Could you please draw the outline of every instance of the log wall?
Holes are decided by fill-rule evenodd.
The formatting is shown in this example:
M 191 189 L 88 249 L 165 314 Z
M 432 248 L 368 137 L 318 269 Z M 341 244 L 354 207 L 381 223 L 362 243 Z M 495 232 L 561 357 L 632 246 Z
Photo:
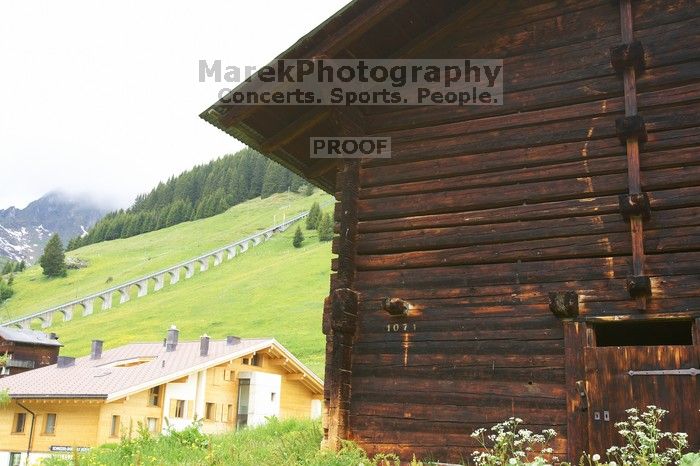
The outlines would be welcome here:
M 632 270 L 630 228 L 619 212 L 618 195 L 628 192 L 626 151 L 615 134 L 615 118 L 624 115 L 623 82 L 610 65 L 609 48 L 620 44 L 620 18 L 617 3 L 606 0 L 574 0 L 558 2 L 502 2 L 433 47 L 432 57 L 504 58 L 505 105 L 497 107 L 384 107 L 367 110 L 365 121 L 368 133 L 392 136 L 392 159 L 365 161 L 360 166 L 353 288 L 359 294 L 357 329 L 352 345 L 348 436 L 374 452 L 387 450 L 457 462 L 476 447 L 471 431 L 518 415 L 534 429 L 555 428 L 560 434 L 554 450 L 562 457 L 567 453 L 564 326 L 549 310 L 548 292 L 577 291 L 581 316 L 627 315 L 640 313 L 624 286 Z M 700 7 L 692 1 L 662 0 L 633 3 L 635 38 L 644 42 L 647 70 L 637 78 L 638 110 L 645 117 L 648 139 L 640 151 L 642 189 L 649 195 L 653 215 L 644 228 L 645 272 L 652 280 L 653 298 L 647 303 L 646 313 L 673 313 L 700 310 L 700 70 Z M 390 318 L 381 308 L 381 297 L 402 297 L 416 306 L 408 318 Z

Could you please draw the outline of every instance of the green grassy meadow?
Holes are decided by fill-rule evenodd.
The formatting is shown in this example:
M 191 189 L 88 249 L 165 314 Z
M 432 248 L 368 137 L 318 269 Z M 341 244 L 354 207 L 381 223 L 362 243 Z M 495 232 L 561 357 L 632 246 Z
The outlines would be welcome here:
M 347 442 L 340 452 L 335 453 L 320 449 L 322 434 L 320 422 L 316 421 L 291 419 L 282 421 L 272 418 L 264 425 L 218 435 L 209 436 L 202 434 L 193 426 L 181 431 L 173 431 L 168 435 L 152 436 L 142 429 L 135 428 L 117 444 L 106 444 L 89 452 L 67 456 L 54 456 L 42 461 L 41 466 L 120 466 L 125 465 L 160 466 L 164 465 L 219 466 L 303 465 L 308 466 L 398 466 L 402 464 L 395 455 L 379 455 L 370 459 L 364 451 L 351 442 Z M 414 462 L 410 466 L 424 466 L 424 463 Z
M 50 331 L 56 332 L 64 346 L 60 354 L 76 356 L 88 354 L 91 339 L 104 339 L 106 349 L 135 341 L 160 341 L 171 324 L 178 325 L 181 339 L 198 339 L 204 332 L 216 339 L 232 334 L 244 337 L 275 337 L 318 374 L 322 375 L 324 340 L 321 330 L 322 299 L 328 294 L 331 253 L 330 242 L 319 243 L 316 232 L 303 230 L 306 238 L 301 249 L 292 247 L 293 227 L 266 242 L 216 267 L 210 264 L 209 270 L 186 279 L 181 275 L 180 282 L 156 292 L 149 289 L 148 295 L 102 311 L 98 303 L 92 316 L 80 317 L 79 307 L 70 322 L 59 322 L 56 316 Z M 252 200 L 234 207 L 220 215 L 129 238 L 91 245 L 68 253 L 89 262 L 88 268 L 70 271 L 66 279 L 45 279 L 39 266 L 34 266 L 15 278 L 16 293 L 0 312 L 3 318 L 27 314 L 158 270 L 224 245 L 272 225 L 274 216 L 278 222 L 284 213 L 288 217 L 309 208 L 314 201 L 326 202 L 331 197 L 318 192 L 310 197 L 282 193 L 263 200 Z

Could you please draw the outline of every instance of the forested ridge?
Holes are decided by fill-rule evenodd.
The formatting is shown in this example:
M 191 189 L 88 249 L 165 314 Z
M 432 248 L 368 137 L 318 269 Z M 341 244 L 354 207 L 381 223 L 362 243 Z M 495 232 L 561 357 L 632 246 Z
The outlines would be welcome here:
M 196 166 L 192 169 L 161 183 L 147 194 L 139 195 L 131 208 L 111 212 L 95 224 L 86 235 L 69 240 L 68 250 L 103 241 L 129 237 L 171 226 L 182 222 L 209 217 L 223 212 L 232 206 L 257 197 L 267 197 L 275 193 L 287 191 L 297 191 L 306 184 L 304 180 L 280 165 L 266 158 L 248 147 L 234 154 L 225 156 L 205 164 Z

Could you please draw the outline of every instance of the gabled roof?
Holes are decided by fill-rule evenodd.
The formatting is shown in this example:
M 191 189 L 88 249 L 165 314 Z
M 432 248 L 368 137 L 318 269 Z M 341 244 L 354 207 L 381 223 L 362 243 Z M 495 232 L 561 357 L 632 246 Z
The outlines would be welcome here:
M 426 53 L 427 48 L 440 42 L 459 18 L 463 25 L 466 18 L 473 18 L 490 5 L 490 1 L 436 0 L 420 2 L 405 0 L 354 0 L 299 40 L 276 58 L 300 59 L 315 58 L 415 58 Z M 204 120 L 329 192 L 334 194 L 337 163 L 335 159 L 310 159 L 308 136 L 341 136 L 344 124 L 335 120 L 334 114 L 346 112 L 340 106 L 328 107 L 313 105 L 228 105 L 228 94 L 199 115 Z M 250 83 L 244 82 L 233 91 L 240 92 L 248 90 Z M 360 106 L 360 114 L 365 110 Z
M 7 341 L 24 344 L 50 346 L 63 346 L 54 335 L 27 329 L 17 329 L 6 327 L 0 327 L 0 337 Z
M 68 367 L 48 366 L 0 379 L 0 390 L 7 389 L 11 398 L 24 399 L 82 398 L 103 399 L 109 402 L 185 376 L 256 352 L 267 351 L 271 356 L 285 358 L 289 372 L 302 373 L 305 384 L 316 393 L 323 393 L 323 382 L 287 350 L 274 339 L 242 339 L 231 346 L 224 340 L 210 340 L 208 356 L 200 356 L 200 341 L 179 342 L 175 350 L 168 352 L 162 343 L 133 343 L 105 351 L 99 359 L 91 359 L 87 356 L 76 359 L 75 364 Z M 118 367 L 122 363 L 137 361 L 141 363 L 125 367 Z

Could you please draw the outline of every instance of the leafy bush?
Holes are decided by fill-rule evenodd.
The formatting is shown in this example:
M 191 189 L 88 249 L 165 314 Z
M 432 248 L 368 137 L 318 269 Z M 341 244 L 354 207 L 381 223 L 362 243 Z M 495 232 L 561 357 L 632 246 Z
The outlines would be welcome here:
M 536 434 L 530 430 L 518 428 L 524 420 L 512 417 L 507 420 L 490 428 L 491 434 L 485 429 L 479 429 L 472 433 L 472 437 L 477 439 L 484 450 L 472 453 L 473 462 L 478 466 L 529 465 L 544 465 L 548 463 L 542 455 L 552 454 L 552 449 L 547 445 L 558 434 L 552 429 L 543 430 L 541 434 Z
M 687 433 L 679 433 L 662 432 L 658 425 L 668 411 L 652 405 L 640 414 L 635 408 L 626 410 L 629 416 L 627 420 L 614 424 L 627 443 L 622 447 L 612 447 L 607 450 L 607 457 L 618 460 L 621 464 L 650 465 L 659 466 L 674 465 L 679 463 L 682 455 L 682 450 L 688 447 Z
M 0 276 L 0 304 L 12 297 L 14 293 L 14 290 L 11 283 L 7 282 Z
M 53 456 L 42 461 L 42 466 L 118 466 L 129 465 L 150 466 L 173 465 L 203 466 L 207 465 L 224 466 L 294 465 L 315 466 L 400 466 L 399 458 L 394 455 L 379 455 L 370 459 L 364 451 L 351 442 L 345 442 L 338 453 L 320 449 L 322 434 L 320 423 L 306 420 L 288 420 L 282 421 L 271 417 L 265 425 L 220 435 L 207 435 L 200 433 L 199 424 L 194 424 L 179 432 L 169 427 L 164 435 L 152 435 L 140 423 L 135 434 L 130 428 L 119 444 L 107 444 L 83 454 L 74 454 L 72 459 L 66 456 Z M 413 461 L 412 466 L 423 466 L 419 461 Z
M 642 414 L 635 408 L 627 410 L 628 420 L 614 424 L 626 443 L 622 447 L 614 446 L 607 450 L 608 462 L 601 461 L 600 454 L 584 454 L 577 463 L 582 466 L 700 466 L 700 454 L 696 453 L 682 454 L 688 445 L 688 435 L 684 433 L 661 432 L 659 424 L 668 411 L 651 405 Z M 472 434 L 482 446 L 482 450 L 472 453 L 473 462 L 479 466 L 500 466 L 504 465 L 531 466 L 547 465 L 551 461 L 557 464 L 557 458 L 546 459 L 553 451 L 547 446 L 556 435 L 555 431 L 549 429 L 537 434 L 519 427 L 523 420 L 511 417 L 509 420 L 493 426 L 488 434 L 486 429 L 479 429 Z M 569 463 L 563 462 L 559 466 L 570 466 Z

